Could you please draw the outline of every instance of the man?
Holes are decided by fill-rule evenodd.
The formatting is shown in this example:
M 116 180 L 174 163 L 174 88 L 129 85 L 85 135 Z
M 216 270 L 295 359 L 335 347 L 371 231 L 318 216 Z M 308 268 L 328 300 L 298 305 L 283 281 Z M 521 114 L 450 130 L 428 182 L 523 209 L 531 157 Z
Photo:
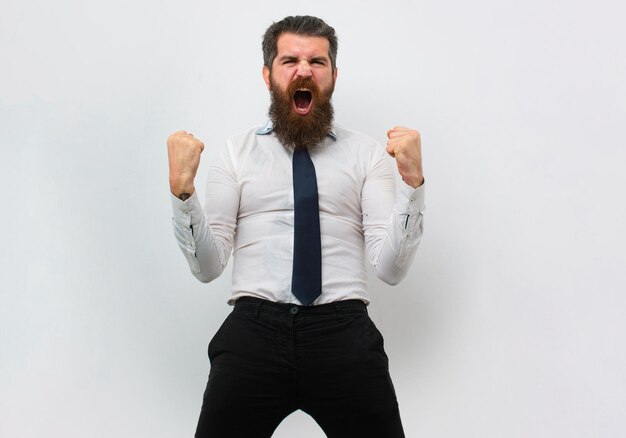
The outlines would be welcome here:
M 331 99 L 337 77 L 337 40 L 334 29 L 316 17 L 300 16 L 283 19 L 269 27 L 263 38 L 264 64 L 262 74 L 271 96 L 270 122 L 230 138 L 209 172 L 204 216 L 193 183 L 204 144 L 183 130 L 167 138 L 175 235 L 195 277 L 207 283 L 221 274 L 233 250 L 232 293 L 228 303 L 235 307 L 208 344 L 211 368 L 195 437 L 269 437 L 284 418 L 298 408 L 312 416 L 330 438 L 361 437 L 393 438 L 404 436 L 382 336 L 367 314 L 366 256 L 379 278 L 390 284 L 397 284 L 407 273 L 423 231 L 424 192 L 419 132 L 399 126 L 389 130 L 386 150 L 366 135 L 334 126 Z M 403 182 L 396 197 L 393 171 L 386 158 L 386 152 L 394 157 Z

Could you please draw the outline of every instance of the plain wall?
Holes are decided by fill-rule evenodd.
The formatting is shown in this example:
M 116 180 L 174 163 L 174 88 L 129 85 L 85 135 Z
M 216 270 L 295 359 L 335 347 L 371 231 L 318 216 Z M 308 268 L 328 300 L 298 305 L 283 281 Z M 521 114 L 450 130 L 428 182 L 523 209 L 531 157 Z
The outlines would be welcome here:
M 616 437 L 626 435 L 626 284 L 624 176 L 626 104 L 623 3 L 616 1 L 379 1 L 171 2 L 0 0 L 0 180 L 2 188 L 0 275 L 0 436 L 7 437 L 192 437 L 209 369 L 205 348 L 229 310 L 230 268 L 214 282 L 203 285 L 193 278 L 172 236 L 166 146 L 167 135 L 185 128 L 206 143 L 196 187 L 202 196 L 208 165 L 227 137 L 265 121 L 269 98 L 261 77 L 261 35 L 272 22 L 292 14 L 317 14 L 337 29 L 339 77 L 334 98 L 337 122 L 385 141 L 386 130 L 399 123 L 421 132 L 426 182 L 425 235 L 408 278 L 395 288 L 370 277 L 371 315 L 383 333 L 407 437 L 545 438 Z M 275 437 L 323 437 L 312 418 L 297 412 L 280 425 Z

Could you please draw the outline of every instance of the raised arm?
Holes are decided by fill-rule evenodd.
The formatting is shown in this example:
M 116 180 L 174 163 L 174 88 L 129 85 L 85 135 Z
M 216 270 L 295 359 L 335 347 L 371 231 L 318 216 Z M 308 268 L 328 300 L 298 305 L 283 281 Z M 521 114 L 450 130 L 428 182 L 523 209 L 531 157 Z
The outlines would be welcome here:
M 395 158 L 398 171 L 403 180 L 397 192 L 395 186 L 395 177 L 383 150 L 373 156 L 363 188 L 362 197 L 363 229 L 368 260 L 379 278 L 389 284 L 395 285 L 405 277 L 414 257 L 423 233 L 424 192 L 425 188 L 421 162 L 421 143 L 418 132 L 400 127 L 396 127 L 388 132 L 389 141 L 387 145 L 387 153 Z
M 190 267 L 191 272 L 200 282 L 209 282 L 221 275 L 231 254 L 239 200 L 236 178 L 226 148 L 219 156 L 215 164 L 210 168 L 207 184 L 205 211 L 203 211 L 195 189 L 194 181 L 204 145 L 201 141 L 183 131 L 179 131 L 168 138 L 168 151 L 170 170 L 170 185 L 173 214 L 172 220 L 175 238 Z

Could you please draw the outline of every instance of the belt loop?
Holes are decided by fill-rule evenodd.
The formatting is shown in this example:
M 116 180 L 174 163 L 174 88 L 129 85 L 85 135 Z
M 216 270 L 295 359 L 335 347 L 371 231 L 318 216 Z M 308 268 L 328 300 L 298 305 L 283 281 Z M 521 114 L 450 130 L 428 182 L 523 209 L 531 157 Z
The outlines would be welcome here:
M 256 312 L 255 318 L 258 319 L 260 314 L 261 309 L 264 303 L 264 301 L 259 301 Z
M 341 313 L 340 307 L 337 302 L 333 304 L 336 312 L 337 318 L 338 320 L 342 320 L 343 319 L 343 315 Z

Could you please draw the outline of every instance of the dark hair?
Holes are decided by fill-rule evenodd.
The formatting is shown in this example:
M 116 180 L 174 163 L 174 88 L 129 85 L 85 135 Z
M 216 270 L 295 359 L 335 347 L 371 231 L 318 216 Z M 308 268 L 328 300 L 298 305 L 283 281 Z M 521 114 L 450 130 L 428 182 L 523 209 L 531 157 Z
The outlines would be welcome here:
M 299 35 L 326 37 L 329 42 L 329 54 L 333 72 L 336 67 L 336 59 L 338 46 L 338 42 L 334 28 L 325 23 L 323 20 L 312 16 L 288 16 L 278 22 L 274 22 L 266 31 L 264 35 L 262 44 L 264 65 L 271 70 L 273 62 L 277 54 L 277 43 L 279 36 L 283 33 L 293 33 Z

